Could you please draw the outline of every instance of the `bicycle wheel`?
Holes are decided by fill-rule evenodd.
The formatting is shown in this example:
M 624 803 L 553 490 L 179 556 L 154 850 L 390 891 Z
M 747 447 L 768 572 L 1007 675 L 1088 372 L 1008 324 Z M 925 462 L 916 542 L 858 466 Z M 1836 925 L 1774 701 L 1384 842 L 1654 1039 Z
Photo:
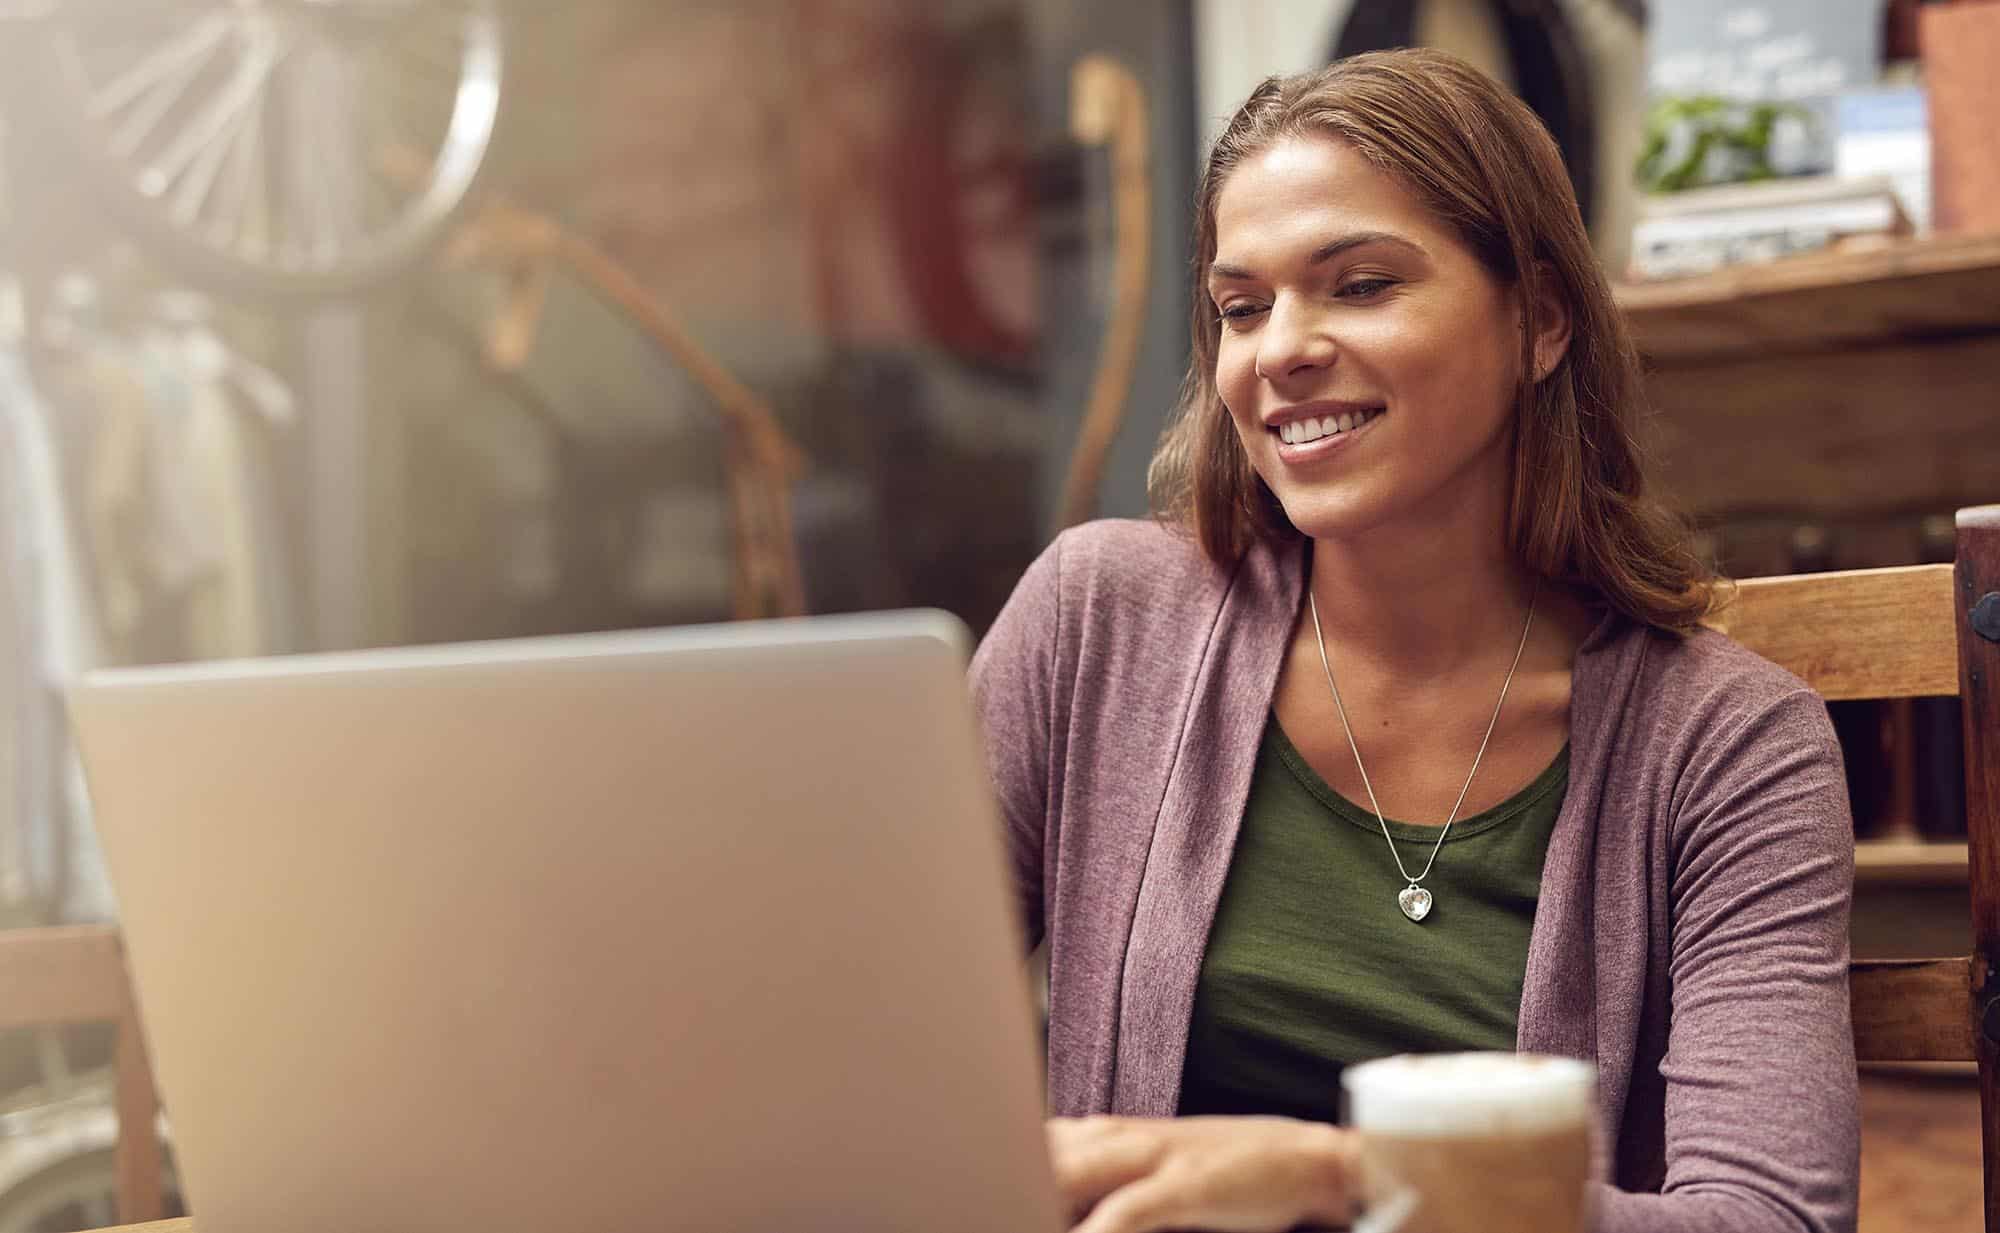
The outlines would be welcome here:
M 37 1173 L 0 1190 L 0 1233 L 54 1233 L 81 1228 L 104 1228 L 116 1218 L 117 1173 L 115 1149 L 107 1144 L 61 1158 Z M 171 1165 L 165 1165 L 161 1176 L 169 1212 L 179 1216 L 185 1209 Z
M 464 206 L 492 150 L 507 56 L 498 0 L 67 0 L 52 19 L 46 66 L 61 113 L 53 117 L 111 210 L 164 263 L 219 289 L 285 296 L 334 295 L 361 289 L 414 267 Z

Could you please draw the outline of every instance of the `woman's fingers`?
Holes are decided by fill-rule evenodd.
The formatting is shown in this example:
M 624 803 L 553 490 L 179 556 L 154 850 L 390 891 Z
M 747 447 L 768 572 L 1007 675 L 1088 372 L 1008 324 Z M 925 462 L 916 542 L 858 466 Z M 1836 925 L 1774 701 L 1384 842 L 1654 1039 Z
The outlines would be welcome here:
M 1123 1119 L 1104 1117 L 1050 1119 L 1046 1128 L 1051 1160 L 1057 1185 L 1073 1218 L 1089 1210 L 1106 1196 L 1149 1174 L 1157 1165 L 1164 1145 L 1159 1136 Z
M 1350 1133 L 1329 1126 L 1281 1118 L 1225 1117 L 1176 1119 L 1097 1117 L 1052 1120 L 1046 1125 L 1051 1160 L 1076 1233 L 1138 1233 L 1195 1228 L 1238 1233 L 1273 1233 L 1307 1224 L 1337 1224 L 1350 1217 L 1353 1176 L 1358 1166 L 1358 1146 Z
M 1072 1233 L 1159 1233 L 1163 1230 L 1189 1227 L 1192 1214 L 1183 1210 L 1185 1197 L 1175 1185 L 1155 1174 L 1125 1186 L 1105 1197 L 1075 1229 Z

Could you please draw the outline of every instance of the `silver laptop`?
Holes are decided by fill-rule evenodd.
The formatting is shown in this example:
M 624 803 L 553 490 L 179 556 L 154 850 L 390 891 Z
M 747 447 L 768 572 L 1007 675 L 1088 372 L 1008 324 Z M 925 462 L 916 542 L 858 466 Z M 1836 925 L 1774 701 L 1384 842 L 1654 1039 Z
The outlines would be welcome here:
M 73 690 L 72 706 L 186 1195 L 203 1233 L 569 1233 L 573 1230 L 1054 1230 L 1062 1227 L 1045 1154 L 1033 1012 L 991 796 L 963 680 L 967 635 L 948 615 L 904 613 L 98 673 Z

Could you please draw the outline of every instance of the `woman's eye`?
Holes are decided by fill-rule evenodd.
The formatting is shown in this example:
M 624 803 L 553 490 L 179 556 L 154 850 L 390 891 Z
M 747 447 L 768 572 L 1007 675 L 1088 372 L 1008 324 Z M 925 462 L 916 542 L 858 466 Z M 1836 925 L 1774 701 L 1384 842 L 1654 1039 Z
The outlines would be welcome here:
M 1236 303 L 1222 308 L 1220 315 L 1225 324 L 1239 327 L 1264 311 L 1262 306 L 1254 303 Z
M 1394 285 L 1391 279 L 1367 278 L 1353 280 L 1341 285 L 1336 293 L 1340 298 L 1365 299 L 1381 293 Z

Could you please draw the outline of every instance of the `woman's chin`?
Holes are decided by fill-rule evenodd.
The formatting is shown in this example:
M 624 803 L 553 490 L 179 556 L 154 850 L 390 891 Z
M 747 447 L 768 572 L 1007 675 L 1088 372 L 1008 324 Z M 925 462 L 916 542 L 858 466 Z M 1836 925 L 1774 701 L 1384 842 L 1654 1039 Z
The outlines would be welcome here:
M 1303 535 L 1314 540 L 1339 540 L 1358 536 L 1379 525 L 1386 512 L 1381 501 L 1367 499 L 1360 494 L 1308 493 L 1279 493 L 1279 502 L 1291 524 Z

